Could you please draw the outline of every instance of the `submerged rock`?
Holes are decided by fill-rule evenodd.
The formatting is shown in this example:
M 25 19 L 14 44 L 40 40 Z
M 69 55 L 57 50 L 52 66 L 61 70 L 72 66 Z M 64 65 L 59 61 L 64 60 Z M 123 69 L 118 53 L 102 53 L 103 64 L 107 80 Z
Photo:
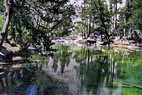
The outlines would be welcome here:
M 102 50 L 94 50 L 93 53 L 95 54 L 99 54 L 103 52 Z

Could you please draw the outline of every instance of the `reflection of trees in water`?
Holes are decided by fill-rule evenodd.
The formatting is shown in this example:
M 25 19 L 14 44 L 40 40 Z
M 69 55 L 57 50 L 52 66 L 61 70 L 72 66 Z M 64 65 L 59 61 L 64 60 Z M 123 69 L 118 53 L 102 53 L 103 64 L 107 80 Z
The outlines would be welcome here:
M 8 82 L 9 79 L 8 74 L 10 69 L 12 65 L 10 64 L 6 65 L 3 65 L 1 69 L 0 67 L 0 94 L 1 95 L 1 93 L 7 92 L 8 94 L 9 92 L 8 93 L 9 88 L 9 80 Z
M 81 85 L 84 85 L 88 92 L 93 90 L 93 93 L 96 94 L 98 90 L 99 89 L 103 87 L 104 85 L 107 86 L 111 86 L 112 88 L 113 84 L 113 81 L 115 77 L 115 64 L 113 58 L 109 58 L 109 56 L 103 56 L 95 55 L 97 56 L 92 55 L 92 54 L 91 50 L 87 49 L 83 48 L 85 49 L 81 49 L 84 50 L 79 52 L 81 53 L 76 53 L 75 57 L 74 57 L 80 64 L 80 65 L 77 70 L 78 70 L 79 73 L 78 74 L 80 75 Z
M 64 48 L 56 53 L 58 54 L 54 56 L 53 59 L 53 68 L 55 71 L 55 73 L 58 67 L 58 63 L 60 63 L 61 67 L 60 71 L 61 69 L 61 73 L 63 73 L 66 65 L 67 66 L 68 66 L 70 62 L 70 58 L 72 54 L 69 50 L 69 48 L 67 45 L 66 47 L 62 47 Z
M 74 57 L 72 58 L 75 58 L 77 62 L 82 63 L 82 62 L 86 62 L 86 59 L 88 59 L 92 56 L 90 56 L 90 52 L 89 49 L 85 48 L 81 48 L 81 50 L 76 51 Z M 89 56 L 89 57 L 88 58 L 88 56 Z
M 105 53 L 101 54 L 100 53 L 101 50 L 97 50 L 95 53 L 94 50 L 90 49 L 84 47 L 79 50 L 73 51 L 75 52 L 70 52 L 70 48 L 68 47 L 62 47 L 62 49 L 61 50 L 57 52 L 57 54 L 53 59 L 55 63 L 53 63 L 53 67 L 55 70 L 55 67 L 60 69 L 63 74 L 63 72 L 65 67 L 68 67 L 70 70 L 70 66 L 67 65 L 69 64 L 71 60 L 75 60 L 76 62 L 72 64 L 76 65 L 74 69 L 76 69 L 78 79 L 74 79 L 76 80 L 74 81 L 78 80 L 79 83 L 75 85 L 79 85 L 77 89 L 78 89 L 79 92 L 77 93 L 83 93 L 80 91 L 84 91 L 85 89 L 89 92 L 91 92 L 95 94 L 102 93 L 103 90 L 107 91 L 109 93 L 115 93 L 120 90 L 119 85 L 117 85 L 117 79 L 121 79 L 123 78 L 130 77 L 130 75 L 125 76 L 128 74 L 128 68 L 133 66 L 133 61 L 132 59 L 137 57 L 135 56 L 132 57 L 132 58 L 128 58 L 131 53 L 122 52 L 118 53 L 111 51 L 106 51 Z M 115 91 L 112 91 L 107 88 L 115 88 Z M 72 72 L 68 72 L 68 74 L 72 73 Z M 115 82 L 116 84 L 112 84 Z M 140 52 L 139 54 L 136 55 L 140 55 Z M 132 55 L 134 55 L 133 52 Z M 131 62 L 131 63 L 129 62 L 130 60 Z M 58 67 L 62 66 L 61 67 L 61 68 Z M 136 73 L 135 75 L 137 76 Z M 96 53 L 97 51 L 97 55 Z M 73 71 L 73 69 L 71 70 Z M 63 76 L 62 78 L 64 78 Z M 125 63 L 127 64 L 124 64 Z
M 0 95 L 2 94 L 3 95 L 17 95 L 24 94 L 25 86 L 28 82 L 31 82 L 31 79 L 34 74 L 32 73 L 32 69 L 30 68 L 29 70 L 25 68 L 17 69 L 9 71 L 10 67 L 9 69 L 5 69 L 7 70 L 5 71 L 3 76 L 1 77 L 0 78 L 0 84 L 3 84 L 2 87 L 3 85 L 3 88 L 1 92 L 0 91 Z M 20 87 L 21 89 L 19 89 Z M 22 89 L 22 91 L 20 90 Z
M 19 68 L 12 70 L 3 76 L 3 80 L 1 76 L 0 78 L 0 86 L 4 87 L 1 90 L 0 95 L 18 95 L 46 95 L 44 94 L 53 95 L 68 95 L 68 89 L 63 82 L 59 81 L 59 80 L 52 77 L 44 72 L 43 72 L 41 68 L 38 68 L 41 66 L 35 65 L 30 65 L 28 66 Z
M 1 95 L 1 93 L 3 93 L 6 89 L 7 91 L 8 81 L 8 75 L 7 77 L 8 71 L 4 69 L 0 69 L 0 94 Z
M 56 54 L 53 58 L 53 66 L 54 72 L 56 72 L 58 67 L 58 56 Z

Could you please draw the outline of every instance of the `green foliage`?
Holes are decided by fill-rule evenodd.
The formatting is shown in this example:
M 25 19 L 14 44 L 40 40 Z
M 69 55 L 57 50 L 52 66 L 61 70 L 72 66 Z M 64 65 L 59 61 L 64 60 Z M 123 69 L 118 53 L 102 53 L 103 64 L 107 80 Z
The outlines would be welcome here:
M 0 17 L 0 31 L 2 29 L 3 25 L 3 18 L 4 18 L 1 14 Z
M 128 25 L 124 22 L 125 18 L 124 15 L 121 15 L 125 13 L 124 12 L 122 9 L 121 14 L 119 20 L 118 26 L 118 30 L 117 28 L 119 34 L 121 34 L 123 31 L 123 29 L 126 29 Z
M 0 13 L 3 12 L 4 6 L 3 5 L 3 1 L 5 0 L 0 0 Z
M 96 8 L 95 18 L 97 18 L 97 20 L 95 20 L 96 25 L 100 28 L 101 28 L 101 29 L 103 32 L 105 28 L 106 29 L 108 33 L 111 26 L 111 11 L 109 11 L 108 7 L 104 0 L 97 0 L 97 2 L 95 2 L 95 10 Z
M 21 47 L 23 45 L 32 45 L 36 47 L 41 47 L 47 50 L 49 49 L 51 45 L 51 40 L 55 37 L 59 37 L 61 33 L 63 35 L 61 36 L 66 35 L 71 31 L 68 31 L 72 28 L 71 15 L 73 15 L 75 13 L 74 8 L 72 5 L 68 5 L 66 4 L 68 0 L 29 0 L 31 1 L 27 0 L 25 1 L 23 0 L 15 0 L 11 3 L 14 3 L 12 17 L 10 24 L 10 30 L 12 30 L 12 31 L 11 35 L 15 35 L 16 42 L 20 43 Z M 28 7 L 24 8 L 26 7 L 17 8 L 17 6 L 24 6 L 22 5 L 27 5 Z M 59 36 L 53 35 L 56 33 L 57 35 L 59 31 Z
M 142 24 L 142 5 L 141 7 L 142 3 L 141 0 L 134 0 L 131 4 L 132 7 L 131 8 L 132 15 L 129 19 L 129 24 L 133 25 L 132 26 L 132 28 L 138 29 L 142 30 L 142 26 L 141 28 Z
M 25 58 L 29 58 L 32 54 L 31 52 L 26 49 L 22 49 L 16 53 L 17 56 L 21 56 Z
M 109 11 L 108 7 L 105 1 L 106 0 L 86 0 L 88 1 L 84 1 L 84 3 L 81 8 L 82 9 L 80 15 L 81 13 L 81 17 L 82 21 L 77 24 L 79 27 L 82 26 L 82 29 L 77 27 L 76 28 L 80 33 L 81 31 L 83 36 L 84 36 L 88 35 L 86 36 L 90 35 L 90 34 L 94 29 L 95 28 L 99 27 L 100 28 L 102 29 L 100 30 L 104 30 L 105 27 L 108 32 L 111 26 L 111 11 Z
M 141 0 L 136 0 L 132 1 L 131 2 L 129 1 L 127 2 L 125 7 L 122 9 L 121 9 L 118 28 L 119 33 L 123 34 L 122 33 L 124 29 L 126 30 L 126 34 L 131 34 L 131 31 L 129 30 L 135 29 L 142 30 L 142 26 L 141 28 L 142 24 L 142 9 L 141 4 L 142 4 Z M 138 34 L 141 35 L 142 33 Z

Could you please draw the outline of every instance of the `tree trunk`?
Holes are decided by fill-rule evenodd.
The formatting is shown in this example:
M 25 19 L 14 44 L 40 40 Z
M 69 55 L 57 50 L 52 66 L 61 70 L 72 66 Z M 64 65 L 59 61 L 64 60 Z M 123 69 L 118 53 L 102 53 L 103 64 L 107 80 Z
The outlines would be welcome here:
M 7 36 L 8 32 L 8 28 L 10 20 L 10 13 L 11 5 L 10 0 L 4 0 L 4 5 L 5 9 L 4 16 L 4 24 L 2 30 L 0 34 L 1 37 L 0 42 L 0 48 L 1 48 L 3 43 Z
M 123 39 L 126 40 L 126 26 L 123 30 Z M 124 15 L 124 24 L 128 23 L 126 21 L 126 15 Z
M 116 35 L 117 33 L 117 0 L 114 0 L 114 31 L 113 31 Z

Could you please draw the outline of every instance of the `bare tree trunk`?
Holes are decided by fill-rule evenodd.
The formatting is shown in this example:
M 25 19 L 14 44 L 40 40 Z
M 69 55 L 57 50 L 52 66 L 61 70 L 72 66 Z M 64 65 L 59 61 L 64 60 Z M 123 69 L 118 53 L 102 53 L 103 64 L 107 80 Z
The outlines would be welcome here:
M 2 47 L 2 45 L 7 36 L 8 32 L 8 28 L 10 20 L 10 13 L 11 5 L 10 0 L 4 0 L 4 5 L 5 9 L 4 16 L 4 24 L 2 30 L 0 34 L 1 37 L 0 42 L 0 47 Z

